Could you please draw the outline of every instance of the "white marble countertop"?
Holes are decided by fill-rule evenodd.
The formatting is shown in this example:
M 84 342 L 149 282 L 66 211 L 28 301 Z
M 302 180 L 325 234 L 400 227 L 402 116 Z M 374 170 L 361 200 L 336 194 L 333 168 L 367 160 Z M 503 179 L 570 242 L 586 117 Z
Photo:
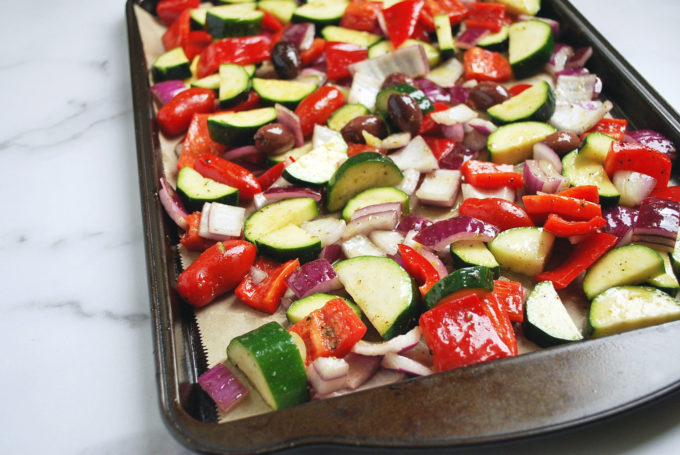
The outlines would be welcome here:
M 0 155 L 7 169 L 0 180 L 0 205 L 6 214 L 0 228 L 2 302 L 0 306 L 1 386 L 4 408 L 0 416 L 0 454 L 57 454 L 188 454 L 167 432 L 160 416 L 156 390 L 132 112 L 126 27 L 123 0 L 64 0 L 59 2 L 40 0 L 31 2 L 9 1 L 4 4 L 0 30 L 1 53 L 0 76 L 3 113 L 0 128 Z M 572 0 L 591 21 L 679 112 L 680 98 L 677 76 L 680 72 L 680 55 L 678 51 L 680 3 L 674 0 Z M 680 395 L 629 414 L 570 432 L 498 448 L 486 448 L 465 452 L 481 454 L 506 453 L 601 453 L 660 454 L 680 452 Z

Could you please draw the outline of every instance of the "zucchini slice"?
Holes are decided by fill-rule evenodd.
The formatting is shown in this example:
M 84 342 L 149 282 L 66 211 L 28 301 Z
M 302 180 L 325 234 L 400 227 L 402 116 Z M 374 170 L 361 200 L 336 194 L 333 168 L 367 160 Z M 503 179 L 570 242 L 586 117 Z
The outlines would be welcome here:
M 219 89 L 219 101 L 221 109 L 227 109 L 236 105 L 246 100 L 250 92 L 251 85 L 250 76 L 243 66 L 236 64 L 222 64 L 219 68 L 219 78 L 220 82 Z
M 292 303 L 286 312 L 286 316 L 289 322 L 292 324 L 296 323 L 303 319 L 312 312 L 323 307 L 328 301 L 337 298 L 341 298 L 352 310 L 358 317 L 362 317 L 362 312 L 358 306 L 349 300 L 338 296 L 324 293 L 316 293 L 297 300 Z
M 387 105 L 389 97 L 394 93 L 404 93 L 410 96 L 420 108 L 423 114 L 424 115 L 434 110 L 434 106 L 432 102 L 420 89 L 408 84 L 401 84 L 381 90 L 377 95 L 375 105 L 376 113 L 383 114 L 387 117 L 388 112 Z
M 309 401 L 309 392 L 304 361 L 292 336 L 278 322 L 271 322 L 252 331 L 235 338 L 230 342 L 227 348 L 227 354 L 230 361 L 243 372 L 267 404 L 274 410 L 285 408 Z
M 157 82 L 166 81 L 164 80 L 185 79 L 192 76 L 191 65 L 182 47 L 177 47 L 166 52 L 159 56 L 154 62 L 152 68 L 153 79 Z
M 669 253 L 665 252 L 659 252 L 664 262 L 664 272 L 649 279 L 646 283 L 661 290 L 671 295 L 675 295 L 680 288 L 680 284 L 677 279 L 673 270 Z
M 238 205 L 238 190 L 234 188 L 203 176 L 191 167 L 185 166 L 178 172 L 177 181 L 177 191 L 186 209 L 190 213 L 201 210 L 205 202 L 217 202 L 230 205 Z
M 533 147 L 536 143 L 541 141 L 546 137 L 556 131 L 555 127 L 541 122 L 528 121 L 514 123 L 500 127 L 489 136 L 487 142 L 487 147 L 491 155 L 491 159 L 494 163 L 517 164 L 531 157 L 533 153 Z
M 554 235 L 542 228 L 534 227 L 521 227 L 507 230 L 500 233 L 488 244 L 489 249 L 502 268 L 521 274 L 529 276 L 535 276 L 542 272 L 549 258 L 554 242 Z
M 600 132 L 592 132 L 587 135 L 579 151 L 580 156 L 590 159 L 603 165 L 612 143 L 616 141 L 611 137 Z
M 369 47 L 382 39 L 381 35 L 371 33 L 332 25 L 328 25 L 321 30 L 321 34 L 326 41 L 331 42 L 341 42 L 353 44 L 358 46 Z
M 311 82 L 307 82 L 291 80 L 265 79 L 255 77 L 252 80 L 253 89 L 264 101 L 271 104 L 278 103 L 282 104 L 289 108 L 294 109 L 297 104 L 304 98 L 316 90 L 318 84 Z
M 610 250 L 597 260 L 586 273 L 583 282 L 583 288 L 587 298 L 592 299 L 603 291 L 616 286 L 640 284 L 664 272 L 664 264 L 662 256 L 655 250 L 644 245 L 630 244 Z
M 400 170 L 388 157 L 376 152 L 365 152 L 353 156 L 346 160 L 335 172 L 330 179 L 326 193 L 327 210 L 333 212 L 342 209 L 350 199 L 365 189 L 381 186 L 395 186 L 402 180 L 403 176 Z
M 283 262 L 297 258 L 303 263 L 316 259 L 321 251 L 321 243 L 320 239 L 311 235 L 306 231 L 294 224 L 289 224 L 279 229 L 264 235 L 258 240 L 258 246 L 260 253 L 282 263 Z
M 435 307 L 444 299 L 453 299 L 467 295 L 471 293 L 485 293 L 493 291 L 494 283 L 494 275 L 492 270 L 486 267 L 480 266 L 474 266 L 456 270 L 444 277 L 434 284 L 424 297 L 424 303 L 427 310 L 431 309 Z
M 439 50 L 442 58 L 447 59 L 453 57 L 456 49 L 454 43 L 450 20 L 449 16 L 446 14 L 438 14 L 433 17 Z
M 190 14 L 190 26 L 191 30 L 197 30 L 202 31 L 205 29 L 206 17 L 208 7 L 200 7 L 191 9 Z
M 295 23 L 306 22 L 311 22 L 319 26 L 338 24 L 342 17 L 347 6 L 348 2 L 341 0 L 312 0 L 296 8 L 292 16 L 291 21 Z
M 268 164 L 273 166 L 281 162 L 286 161 L 289 157 L 296 161 L 302 156 L 308 153 L 312 150 L 312 146 L 311 142 L 308 142 L 303 145 L 299 147 L 294 148 L 282 154 L 278 155 L 268 155 L 267 158 Z
M 292 183 L 307 186 L 313 186 L 318 187 L 326 184 L 331 178 L 340 164 L 347 159 L 347 145 L 339 133 L 333 133 L 337 135 L 332 137 L 326 142 L 314 148 L 309 152 L 303 155 L 293 163 L 288 165 L 283 173 L 283 178 Z
M 246 2 L 242 3 L 217 6 L 208 8 L 206 16 L 205 27 L 206 31 L 215 38 L 223 38 L 256 35 L 260 33 L 264 12 L 256 10 L 256 4 L 253 2 Z
M 334 266 L 339 278 L 346 290 L 361 309 L 363 313 L 384 339 L 389 339 L 406 332 L 414 323 L 418 315 L 417 308 L 417 292 L 415 285 L 407 272 L 396 262 L 390 258 L 370 256 L 359 256 L 354 258 L 341 261 Z M 374 277 L 381 277 L 377 281 Z
M 591 303 L 589 314 L 589 322 L 593 330 L 592 336 L 597 337 L 613 334 L 670 321 L 680 319 L 680 303 L 674 298 L 656 288 L 641 286 L 617 286 L 609 289 L 598 295 Z
M 350 121 L 357 117 L 370 114 L 370 112 L 368 108 L 361 104 L 346 104 L 335 111 L 327 121 L 327 126 L 331 129 L 337 131 L 341 131 L 344 126 Z
M 493 122 L 499 125 L 521 121 L 534 120 L 540 122 L 545 122 L 549 120 L 555 109 L 555 93 L 546 81 L 540 81 L 531 87 L 501 103 L 495 105 L 487 109 L 487 113 Z
M 292 16 L 298 5 L 294 0 L 260 0 L 257 4 L 258 8 L 268 12 L 283 23 L 288 24 L 291 22 Z
M 541 5 L 541 0 L 494 0 L 498 3 L 506 5 L 507 12 L 517 15 L 526 15 L 535 16 L 540 9 Z
M 582 340 L 583 336 L 568 313 L 554 287 L 552 282 L 544 281 L 537 284 L 530 294 L 525 304 L 525 316 L 524 327 L 527 338 L 542 347 L 547 347 L 568 342 Z
M 313 198 L 292 198 L 282 200 L 266 205 L 248 217 L 244 224 L 244 235 L 245 239 L 257 245 L 263 237 L 288 225 L 293 224 L 298 226 L 318 216 L 319 211 L 316 202 Z
M 570 186 L 591 185 L 597 185 L 600 198 L 600 203 L 604 206 L 612 206 L 617 204 L 620 198 L 620 194 L 609 178 L 604 169 L 603 165 L 594 160 L 580 154 L 579 150 L 575 150 L 563 156 L 562 161 L 563 167 L 562 174 L 570 179 Z
M 509 62 L 516 78 L 521 79 L 531 76 L 540 71 L 545 64 L 548 63 L 554 50 L 555 43 L 551 27 L 544 22 L 537 20 L 529 20 L 513 23 L 509 28 Z
M 405 214 L 409 213 L 409 196 L 399 189 L 392 187 L 373 187 L 365 190 L 359 193 L 348 201 L 343 209 L 342 216 L 346 223 L 350 221 L 355 211 L 361 208 L 373 205 L 392 202 L 399 202 L 402 206 L 402 213 Z
M 253 137 L 257 130 L 262 126 L 275 121 L 277 117 L 275 107 L 262 108 L 245 111 L 220 113 L 209 116 L 207 122 L 209 134 L 211 139 L 221 144 L 232 146 L 238 144 L 253 143 Z
M 425 51 L 429 64 L 430 68 L 434 68 L 439 64 L 441 57 L 439 50 L 428 42 L 412 39 L 408 39 L 398 48 L 400 49 L 411 46 L 418 45 L 422 45 Z M 395 50 L 393 44 L 388 39 L 377 43 L 370 47 L 368 51 L 368 57 L 372 58 L 391 53 Z
M 495 33 L 488 34 L 478 41 L 476 45 L 483 48 L 493 51 L 500 52 L 507 50 L 508 44 L 509 26 L 503 25 L 500 31 Z
M 493 255 L 488 249 L 485 243 L 481 241 L 469 240 L 456 241 L 450 245 L 450 252 L 455 266 L 459 268 L 475 266 L 483 266 L 490 269 L 493 273 L 494 278 L 498 279 L 500 275 L 500 266 Z

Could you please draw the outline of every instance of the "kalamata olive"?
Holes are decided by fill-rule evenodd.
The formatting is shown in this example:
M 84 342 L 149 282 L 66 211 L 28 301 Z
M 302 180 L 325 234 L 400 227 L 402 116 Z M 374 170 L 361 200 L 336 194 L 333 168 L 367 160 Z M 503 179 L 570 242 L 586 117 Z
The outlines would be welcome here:
M 412 137 L 416 135 L 420 129 L 423 118 L 422 111 L 413 98 L 406 94 L 400 93 L 393 93 L 388 99 L 388 113 L 391 119 L 397 127 L 403 131 L 411 133 Z
M 575 133 L 564 131 L 558 131 L 546 137 L 542 142 L 554 150 L 559 155 L 563 155 L 579 147 L 580 143 L 580 139 Z
M 480 81 L 475 87 L 470 90 L 469 97 L 470 100 L 477 109 L 481 110 L 485 110 L 510 98 L 508 91 L 501 85 L 490 81 Z
M 301 61 L 299 53 L 296 46 L 286 41 L 280 41 L 272 47 L 271 56 L 271 60 L 278 77 L 282 79 L 294 79 L 299 73 L 301 65 Z
M 262 153 L 270 155 L 279 155 L 293 148 L 295 141 L 294 135 L 288 127 L 280 123 L 270 123 L 259 128 L 254 137 L 256 148 Z
M 346 142 L 351 143 L 356 143 L 360 144 L 365 143 L 365 140 L 362 131 L 366 131 L 372 135 L 382 139 L 386 137 L 388 132 L 387 127 L 383 119 L 375 115 L 362 115 L 351 120 L 341 129 L 341 133 Z
M 413 78 L 404 73 L 400 72 L 394 72 L 387 76 L 387 77 L 383 82 L 380 89 L 384 89 L 398 85 L 405 84 L 414 85 L 415 83 Z

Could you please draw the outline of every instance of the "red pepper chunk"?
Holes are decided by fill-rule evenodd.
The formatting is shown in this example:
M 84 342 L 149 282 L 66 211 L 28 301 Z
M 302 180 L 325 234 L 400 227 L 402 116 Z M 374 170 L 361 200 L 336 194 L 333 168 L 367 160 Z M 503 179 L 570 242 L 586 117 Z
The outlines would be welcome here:
M 425 0 L 425 3 L 419 15 L 418 22 L 424 29 L 431 33 L 435 32 L 435 29 L 433 17 L 439 14 L 447 14 L 451 25 L 455 25 L 459 23 L 468 15 L 468 8 L 458 0 Z
M 508 315 L 511 322 L 523 322 L 524 318 L 524 305 L 527 296 L 522 284 L 516 281 L 506 280 L 494 280 L 494 288 L 492 293 L 501 305 L 503 309 Z
M 488 29 L 495 33 L 499 32 L 505 20 L 505 15 L 506 7 L 504 4 L 492 3 L 473 2 L 468 5 L 469 10 L 469 14 L 465 22 L 468 27 L 479 27 Z
M 419 322 L 426 344 L 432 352 L 434 367 L 436 371 L 441 372 L 506 357 L 512 355 L 511 349 L 504 343 L 488 315 L 484 305 L 477 295 L 471 294 L 463 298 L 443 303 L 421 315 Z
M 512 69 L 507 59 L 497 52 L 490 51 L 477 47 L 473 47 L 465 52 L 463 64 L 464 66 L 464 75 L 466 80 L 474 79 L 501 82 L 509 80 L 512 76 Z
M 270 39 L 263 35 L 256 36 L 250 36 L 230 38 L 225 38 L 214 42 L 205 48 L 201 53 L 199 57 L 196 77 L 201 78 L 216 72 L 221 64 L 226 63 L 234 63 L 244 65 L 259 63 L 270 58 Z
M 649 197 L 668 200 L 672 200 L 680 202 L 680 186 L 669 186 L 671 187 L 659 188 L 653 190 Z
M 518 205 L 504 199 L 498 198 L 469 198 L 463 201 L 459 209 L 459 214 L 470 216 L 497 226 L 502 231 L 513 228 L 534 226 L 533 222 L 527 213 Z
M 205 239 L 199 235 L 199 231 L 201 216 L 201 212 L 195 212 L 185 217 L 187 225 L 187 229 L 180 239 L 180 243 L 189 251 L 203 251 L 217 242 L 213 241 L 215 240 Z
M 330 80 L 336 80 L 346 78 L 350 76 L 349 64 L 364 60 L 368 58 L 368 48 L 349 43 L 335 42 L 328 42 L 326 45 L 326 59 L 327 75 Z
M 181 46 L 184 41 L 191 31 L 190 24 L 191 16 L 191 11 L 187 9 L 181 12 L 164 33 L 161 39 L 165 50 L 170 50 L 175 48 Z
M 299 53 L 302 66 L 305 67 L 313 63 L 323 54 L 326 45 L 326 41 L 322 38 L 315 38 L 309 48 Z
M 282 162 L 273 166 L 258 177 L 257 176 L 257 180 L 261 187 L 263 191 L 269 188 L 274 182 L 280 178 L 286 166 L 286 162 Z
M 378 15 L 382 8 L 382 3 L 370 1 L 356 0 L 348 4 L 342 17 L 340 23 L 341 27 L 362 31 L 373 32 L 378 28 Z
M 556 214 L 562 217 L 570 220 L 587 221 L 594 217 L 598 217 L 602 215 L 600 205 L 586 200 L 555 194 L 543 194 L 539 195 L 526 195 L 522 197 L 526 212 L 530 215 L 538 217 L 545 216 L 549 214 Z
M 193 167 L 194 162 L 199 156 L 207 154 L 216 155 L 220 155 L 226 151 L 227 147 L 212 140 L 209 135 L 207 124 L 207 119 L 210 114 L 195 114 L 190 122 L 183 144 L 182 151 L 178 159 L 177 168 L 179 170 L 186 166 Z
M 521 173 L 515 171 L 511 165 L 497 164 L 489 162 L 476 160 L 467 160 L 461 167 L 461 174 L 465 177 L 466 181 L 476 187 L 485 188 L 498 188 L 508 186 L 514 188 L 520 188 L 524 186 L 523 177 Z
M 304 136 L 310 135 L 313 131 L 315 124 L 325 124 L 332 114 L 346 103 L 343 93 L 336 87 L 325 85 L 306 97 L 300 102 L 294 112 L 300 120 L 302 131 Z
M 203 176 L 238 189 L 240 198 L 244 200 L 251 200 L 255 194 L 260 193 L 262 189 L 254 174 L 245 168 L 229 161 L 213 155 L 202 155 L 195 160 L 193 168 Z
M 395 49 L 399 48 L 407 39 L 413 35 L 419 16 L 424 4 L 424 0 L 405 0 L 395 4 L 388 8 L 383 10 L 383 15 L 385 22 L 388 36 Z
M 613 142 L 605 160 L 605 172 L 611 177 L 616 172 L 620 170 L 628 170 L 638 172 L 656 178 L 657 181 L 655 189 L 663 188 L 667 187 L 670 177 L 672 165 L 671 159 L 664 153 L 636 143 L 625 143 Z
M 449 139 L 429 136 L 422 136 L 428 146 L 434 155 L 438 162 L 446 155 L 452 151 L 456 147 L 457 142 Z
M 600 132 L 613 138 L 618 141 L 622 141 L 627 131 L 627 119 L 603 118 L 592 128 L 581 135 L 581 140 L 585 139 L 586 136 L 592 132 Z
M 492 292 L 484 296 L 482 301 L 486 313 L 491 321 L 499 336 L 511 352 L 511 355 L 518 355 L 518 349 L 516 336 L 509 317 L 503 306 Z
M 172 100 L 159 109 L 157 116 L 157 120 L 160 130 L 165 134 L 169 136 L 174 136 L 185 133 L 189 127 L 195 114 L 202 114 L 215 112 L 217 97 L 214 90 L 194 87 L 183 91 L 174 96 Z
M 556 194 L 561 196 L 565 196 L 584 200 L 599 204 L 599 193 L 597 185 L 581 185 L 579 186 L 571 187 Z
M 418 280 L 423 283 L 419 288 L 419 289 L 423 298 L 433 285 L 442 278 L 439 273 L 429 261 L 412 248 L 406 245 L 400 244 L 398 246 L 400 255 L 404 262 L 405 268 L 407 272 Z
M 302 320 L 290 327 L 289 331 L 298 334 L 305 343 L 307 353 L 306 364 L 309 364 L 319 357 L 334 357 L 341 358 L 349 354 L 354 345 L 365 335 L 367 328 L 361 320 L 341 298 L 334 298 L 325 303 L 323 307 L 314 311 Z
M 442 111 L 450 108 L 451 106 L 442 102 L 434 102 L 434 110 L 425 115 L 422 122 L 421 127 L 418 133 L 420 135 L 433 132 L 438 130 L 439 126 L 431 117 L 431 113 Z
M 287 288 L 286 279 L 300 264 L 298 258 L 282 264 L 272 261 L 266 258 L 260 257 L 256 262 L 254 267 L 266 273 L 267 277 L 258 283 L 254 283 L 252 277 L 252 272 L 249 272 L 234 291 L 237 298 L 247 305 L 260 311 L 272 314 L 276 311 Z
M 386 151 L 375 147 L 364 144 L 349 143 L 348 146 L 347 157 L 351 157 L 360 153 L 369 152 L 373 152 L 377 153 L 386 154 Z
M 177 290 L 184 300 L 196 307 L 203 307 L 221 295 L 235 288 L 249 270 L 256 256 L 256 248 L 252 243 L 241 240 L 229 240 L 219 242 L 207 249 L 184 271 L 178 276 Z
M 565 288 L 583 272 L 615 245 L 618 240 L 616 236 L 606 233 L 594 233 L 575 245 L 568 257 L 560 266 L 552 270 L 543 272 L 535 277 L 536 281 L 551 281 L 557 290 Z
M 543 227 L 548 231 L 559 237 L 567 237 L 575 235 L 584 235 L 594 233 L 607 224 L 606 220 L 600 216 L 595 216 L 586 221 L 568 221 L 556 214 L 550 213 Z
M 191 61 L 213 42 L 213 36 L 204 31 L 192 31 L 187 34 L 187 36 L 183 39 L 181 44 L 187 58 Z
M 509 94 L 514 97 L 515 96 L 532 87 L 532 85 L 530 84 L 517 84 L 515 85 L 514 85 L 508 89 Z
M 191 8 L 198 8 L 201 0 L 162 0 L 156 4 L 156 12 L 158 16 L 165 25 L 169 26 L 174 23 L 181 14 Z

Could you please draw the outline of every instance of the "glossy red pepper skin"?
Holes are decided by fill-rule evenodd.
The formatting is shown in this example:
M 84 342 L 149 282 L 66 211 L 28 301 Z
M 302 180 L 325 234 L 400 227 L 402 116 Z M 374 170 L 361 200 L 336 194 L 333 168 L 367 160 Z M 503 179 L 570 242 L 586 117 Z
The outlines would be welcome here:
M 603 118 L 592 128 L 581 135 L 582 140 L 589 134 L 592 132 L 600 132 L 609 136 L 618 141 L 622 141 L 627 131 L 627 125 L 628 123 L 626 119 L 607 118 Z
M 579 186 L 571 187 L 558 193 L 559 196 L 563 196 L 586 200 L 594 203 L 599 204 L 599 192 L 597 186 L 593 185 L 581 185 Z
M 434 367 L 437 372 L 446 371 L 467 366 L 510 356 L 512 352 L 498 334 L 482 302 L 477 295 L 472 294 L 460 299 L 443 303 L 421 315 L 419 322 L 426 343 L 432 353 Z
M 511 96 L 515 96 L 521 93 L 525 90 L 532 87 L 532 85 L 530 84 L 516 84 L 509 88 L 508 91 Z
M 503 187 L 520 188 L 524 186 L 522 173 L 506 170 L 507 165 L 501 165 L 489 162 L 476 160 L 467 160 L 461 167 L 461 172 L 466 181 L 476 187 L 483 188 L 498 188 Z
M 281 31 L 285 28 L 283 24 L 273 15 L 268 11 L 260 9 L 260 10 L 264 15 L 262 21 L 262 27 L 263 29 L 272 33 L 276 33 Z
M 236 188 L 239 190 L 239 198 L 248 201 L 252 199 L 254 195 L 262 191 L 259 183 L 253 173 L 247 169 L 232 162 L 213 155 L 202 155 L 195 160 L 193 168 L 203 176 Z
M 216 243 L 216 241 L 200 237 L 199 233 L 199 229 L 201 216 L 201 212 L 195 212 L 185 217 L 187 225 L 187 229 L 180 239 L 180 243 L 189 251 L 203 251 Z
M 184 11 L 191 8 L 198 8 L 201 0 L 162 0 L 156 4 L 156 13 L 161 20 L 166 26 L 170 26 L 182 13 Z
M 459 214 L 470 216 L 497 226 L 502 231 L 518 227 L 529 227 L 535 225 L 525 210 L 518 205 L 504 199 L 498 198 L 469 198 L 463 201 L 459 209 Z
M 170 50 L 175 48 L 181 46 L 184 41 L 191 31 L 190 22 L 190 10 L 186 9 L 181 12 L 164 33 L 161 39 L 165 50 Z
M 270 50 L 271 40 L 265 36 L 261 35 L 251 36 L 229 38 L 225 38 L 214 42 L 205 48 L 200 54 L 197 69 L 197 77 L 202 78 L 218 71 L 220 65 L 224 63 L 234 63 L 243 65 L 259 63 L 270 58 Z
M 342 299 L 336 298 L 329 301 L 321 308 L 310 313 L 307 317 L 290 327 L 289 331 L 298 334 L 305 343 L 307 353 L 306 364 L 309 364 L 319 357 L 334 357 L 341 358 L 347 355 L 355 344 L 365 335 L 367 328 L 359 318 Z
M 543 194 L 541 195 L 526 195 L 522 197 L 525 209 L 528 214 L 536 219 L 553 213 L 559 215 L 568 220 L 583 221 L 587 221 L 594 217 L 602 216 L 600 205 L 586 200 L 555 194 Z
M 210 137 L 207 125 L 207 119 L 210 114 L 195 114 L 192 119 L 183 142 L 182 152 L 178 158 L 177 167 L 179 170 L 186 166 L 193 167 L 195 161 L 199 156 L 207 154 L 216 155 L 220 155 L 226 151 L 227 147 L 212 140 Z
M 305 67 L 310 65 L 316 61 L 323 53 L 325 49 L 326 45 L 326 41 L 322 38 L 315 38 L 309 48 L 299 53 L 302 66 Z
M 620 170 L 628 170 L 638 172 L 653 177 L 657 179 L 655 189 L 663 188 L 667 187 L 671 175 L 672 161 L 666 154 L 637 143 L 625 143 L 613 142 L 604 163 L 605 172 L 611 177 L 616 172 Z
M 341 27 L 362 31 L 371 32 L 375 32 L 378 28 L 378 15 L 382 8 L 382 3 L 370 1 L 356 0 L 349 3 L 340 22 Z
M 433 19 L 435 15 L 442 14 L 446 14 L 449 16 L 450 24 L 455 25 L 463 21 L 469 13 L 468 8 L 458 0 L 425 0 L 425 3 L 419 17 L 419 23 L 423 25 L 429 32 L 434 32 L 435 30 Z
M 521 283 L 509 280 L 494 280 L 494 288 L 492 293 L 500 304 L 503 309 L 508 315 L 511 322 L 523 322 L 524 318 L 524 306 L 527 295 Z
M 273 166 L 266 171 L 258 177 L 257 176 L 257 180 L 261 188 L 263 192 L 270 187 L 274 182 L 280 178 L 284 171 L 286 166 L 286 162 L 282 162 Z
M 399 48 L 407 39 L 413 35 L 419 16 L 424 4 L 424 0 L 405 0 L 395 4 L 388 8 L 383 10 L 383 15 L 385 22 L 388 36 L 395 49 Z
M 309 136 L 313 131 L 315 124 L 319 124 L 324 125 L 330 117 L 335 111 L 346 103 L 343 93 L 336 87 L 325 85 L 320 88 L 302 100 L 295 109 L 295 113 L 299 118 L 302 130 L 304 136 Z
M 463 64 L 464 68 L 464 76 L 466 80 L 473 79 L 500 82 L 508 81 L 512 76 L 512 69 L 507 59 L 497 52 L 490 51 L 477 47 L 473 47 L 465 52 Z
M 680 202 L 680 186 L 671 186 L 669 187 L 654 189 L 649 196 L 650 197 L 661 199 L 672 200 Z
M 218 242 L 206 250 L 184 271 L 178 276 L 177 290 L 186 302 L 196 307 L 205 306 L 216 298 L 234 289 L 248 272 L 256 256 L 256 247 L 249 242 L 241 240 L 228 240 L 222 242 Z
M 268 276 L 260 282 L 254 283 L 250 271 L 235 289 L 235 295 L 244 303 L 260 311 L 272 314 L 276 311 L 287 288 L 286 279 L 300 264 L 298 258 L 282 264 L 272 261 L 266 258 L 260 257 L 255 264 L 255 267 L 265 272 Z
M 368 48 L 363 46 L 359 46 L 350 43 L 334 42 L 327 42 L 326 47 L 326 61 L 327 73 L 329 80 L 336 80 L 350 77 L 349 65 L 364 60 L 368 58 Z
M 595 216 L 588 220 L 582 221 L 568 221 L 556 214 L 551 213 L 544 224 L 544 228 L 558 237 L 567 237 L 575 235 L 582 235 L 591 234 L 597 231 L 606 225 L 606 220 L 600 216 Z
M 190 31 L 181 44 L 187 58 L 191 61 L 213 42 L 213 36 L 204 31 Z
M 431 114 L 435 112 L 442 111 L 452 107 L 442 102 L 434 102 L 434 110 L 425 115 L 422 122 L 421 127 L 418 134 L 421 135 L 430 133 L 434 133 L 439 130 L 439 125 L 431 118 Z
M 166 136 L 175 136 L 186 132 L 195 114 L 213 113 L 216 108 L 217 97 L 214 90 L 208 89 L 193 87 L 179 93 L 169 102 L 160 108 L 157 115 L 157 121 L 160 129 Z
M 486 314 L 491 321 L 498 335 L 510 351 L 510 355 L 518 355 L 518 350 L 516 336 L 508 314 L 504 310 L 503 306 L 492 292 L 483 297 L 482 301 Z
M 454 149 L 457 143 L 452 140 L 444 138 L 428 136 L 422 136 L 428 146 L 438 161 L 440 160 Z
M 557 290 L 566 288 L 572 282 L 584 271 L 593 264 L 616 244 L 618 240 L 616 236 L 606 233 L 594 233 L 575 245 L 568 257 L 561 265 L 554 269 L 543 272 L 535 277 L 537 281 L 551 281 Z
M 412 248 L 406 245 L 400 244 L 399 243 L 398 248 L 406 270 L 410 275 L 414 277 L 423 284 L 419 286 L 419 290 L 423 298 L 433 285 L 442 278 L 439 273 L 429 261 Z
M 495 33 L 499 32 L 505 21 L 505 15 L 506 7 L 504 4 L 492 3 L 473 2 L 468 5 L 469 13 L 465 22 L 468 27 L 480 27 L 488 29 L 492 32 Z

